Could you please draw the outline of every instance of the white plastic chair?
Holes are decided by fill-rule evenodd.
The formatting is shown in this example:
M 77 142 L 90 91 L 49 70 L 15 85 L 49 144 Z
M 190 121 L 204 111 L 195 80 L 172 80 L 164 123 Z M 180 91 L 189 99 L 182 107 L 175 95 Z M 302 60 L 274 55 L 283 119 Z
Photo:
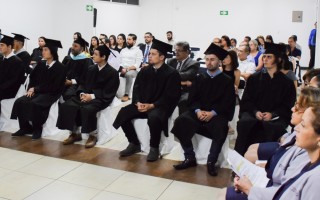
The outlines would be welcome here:
M 58 117 L 59 110 L 59 106 L 58 104 L 59 100 L 56 101 L 56 102 L 51 105 L 48 117 L 45 123 L 43 124 L 42 137 L 51 136 L 52 136 L 60 132 L 61 130 L 56 127 L 56 125 Z
M 101 111 L 97 113 L 97 126 L 98 136 L 98 140 L 97 144 L 100 145 L 102 145 L 106 143 L 116 136 L 117 133 L 115 128 L 112 125 L 112 124 L 114 120 L 112 117 L 112 109 L 120 105 L 121 105 L 121 101 L 116 97 L 115 96 L 112 102 L 108 107 Z
M 150 149 L 150 131 L 147 123 L 147 119 L 134 119 L 132 121 L 141 145 L 141 150 L 144 152 L 149 153 Z M 173 149 L 175 145 L 174 136 L 170 131 L 172 129 L 174 121 L 178 116 L 178 107 L 176 107 L 172 115 L 171 116 L 168 120 L 168 127 L 169 135 L 167 138 L 162 131 L 161 135 L 161 139 L 159 147 L 160 153 L 161 155 L 165 155 L 170 153 Z
M 0 125 L 0 131 L 13 132 L 15 132 L 19 130 L 19 125 L 18 120 L 14 120 L 10 119 L 12 110 L 15 100 L 22 96 L 26 93 L 25 84 L 22 84 L 19 89 L 15 97 L 15 98 L 1 100 L 1 106 Z

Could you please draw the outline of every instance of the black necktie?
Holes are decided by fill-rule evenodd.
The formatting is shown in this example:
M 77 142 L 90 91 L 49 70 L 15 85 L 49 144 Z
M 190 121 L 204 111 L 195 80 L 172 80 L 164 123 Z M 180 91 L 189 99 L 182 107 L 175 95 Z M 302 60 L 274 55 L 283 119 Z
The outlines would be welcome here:
M 178 61 L 178 63 L 177 70 L 180 71 L 182 66 L 182 61 Z

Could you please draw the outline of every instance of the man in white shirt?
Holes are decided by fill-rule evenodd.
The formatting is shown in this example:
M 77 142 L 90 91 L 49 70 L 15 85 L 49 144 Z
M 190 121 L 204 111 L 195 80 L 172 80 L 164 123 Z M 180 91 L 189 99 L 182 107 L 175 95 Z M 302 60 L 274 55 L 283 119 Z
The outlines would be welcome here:
M 239 66 L 238 69 L 239 69 L 241 73 L 240 78 L 239 91 L 239 95 L 240 99 L 242 97 L 242 93 L 245 86 L 246 81 L 247 81 L 251 74 L 255 73 L 255 69 L 256 67 L 254 63 L 247 60 L 247 58 L 250 52 L 249 47 L 246 45 L 242 45 L 244 46 L 239 46 L 238 51 Z
M 143 58 L 142 52 L 139 47 L 135 46 L 137 38 L 138 37 L 134 34 L 129 34 L 127 38 L 127 47 L 121 50 L 120 54 L 120 58 L 121 62 L 119 72 L 120 72 L 120 76 L 126 79 L 125 90 L 124 96 L 121 99 L 122 102 L 125 102 L 129 100 L 129 95 L 131 91 L 131 87 L 133 82 L 133 78 L 135 78 L 136 77 Z
M 172 45 L 173 46 L 173 50 L 174 50 L 175 44 L 175 42 L 173 38 L 173 34 L 172 31 L 169 31 L 166 33 L 167 37 L 167 43 Z

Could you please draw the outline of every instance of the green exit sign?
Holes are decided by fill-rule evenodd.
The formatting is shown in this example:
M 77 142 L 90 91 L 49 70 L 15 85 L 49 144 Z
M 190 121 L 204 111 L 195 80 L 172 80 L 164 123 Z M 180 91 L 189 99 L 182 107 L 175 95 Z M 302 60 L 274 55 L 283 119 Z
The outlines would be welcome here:
M 228 15 L 228 11 L 220 11 L 220 15 Z
M 86 11 L 93 11 L 93 5 L 86 5 Z

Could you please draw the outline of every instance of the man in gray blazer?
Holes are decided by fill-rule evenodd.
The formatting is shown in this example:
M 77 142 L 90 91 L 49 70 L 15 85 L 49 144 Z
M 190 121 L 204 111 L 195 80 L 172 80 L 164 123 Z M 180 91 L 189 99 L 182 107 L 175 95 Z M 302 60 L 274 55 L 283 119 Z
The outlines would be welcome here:
M 189 93 L 190 87 L 199 70 L 200 66 L 200 63 L 194 60 L 193 60 L 189 57 L 190 51 L 190 46 L 188 42 L 178 42 L 175 44 L 175 48 L 176 58 L 169 59 L 167 62 L 168 65 L 174 68 L 179 72 L 181 79 L 181 88 L 182 92 L 181 97 L 179 101 L 178 108 L 179 106 L 179 114 L 183 113 L 183 112 L 187 111 L 187 101 Z

